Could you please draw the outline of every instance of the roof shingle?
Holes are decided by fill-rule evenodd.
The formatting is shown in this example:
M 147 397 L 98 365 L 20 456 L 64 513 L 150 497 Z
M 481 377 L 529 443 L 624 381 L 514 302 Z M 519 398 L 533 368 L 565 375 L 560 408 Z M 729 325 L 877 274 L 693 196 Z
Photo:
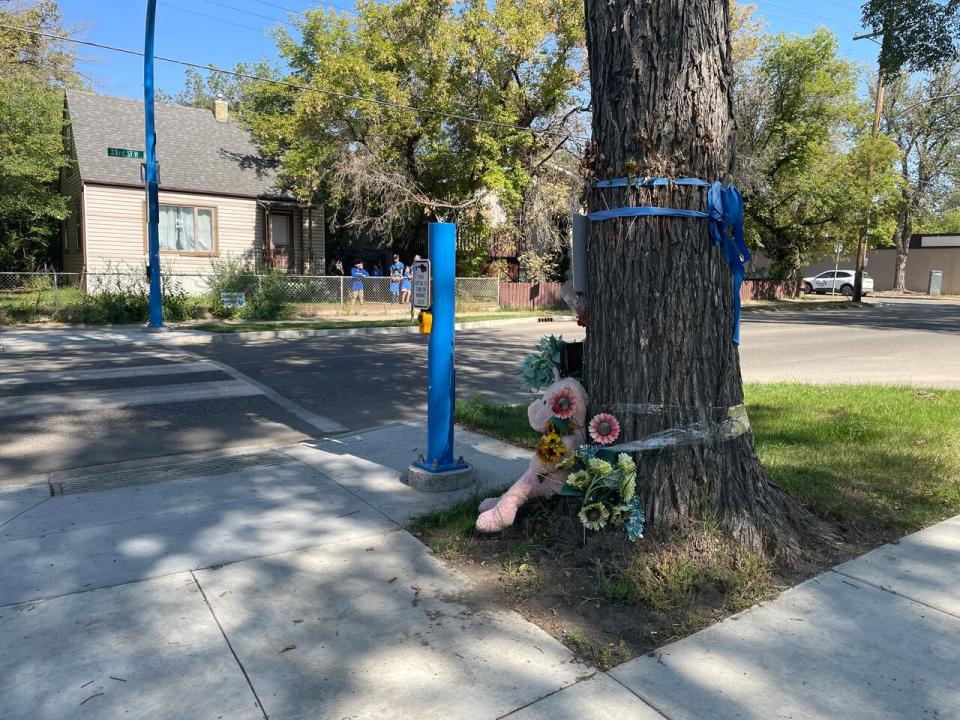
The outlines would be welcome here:
M 157 103 L 155 111 L 157 134 L 157 153 L 160 166 L 161 189 L 179 190 L 269 198 L 286 198 L 290 196 L 276 187 L 277 173 L 275 164 L 260 154 L 247 131 L 235 121 L 219 122 L 209 110 Z M 77 153 L 80 177 L 85 181 L 116 183 L 142 187 L 140 160 L 107 156 L 107 147 L 144 150 L 144 109 L 141 101 L 67 90 L 67 107 Z

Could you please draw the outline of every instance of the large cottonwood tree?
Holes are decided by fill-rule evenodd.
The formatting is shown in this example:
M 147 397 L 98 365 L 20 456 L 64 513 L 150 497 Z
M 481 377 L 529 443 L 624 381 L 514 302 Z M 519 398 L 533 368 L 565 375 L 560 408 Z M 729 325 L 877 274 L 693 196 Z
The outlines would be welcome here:
M 730 266 L 710 239 L 706 220 L 679 218 L 620 218 L 590 223 L 588 234 L 589 285 L 585 369 L 593 410 L 611 409 L 621 417 L 624 440 L 643 437 L 671 427 L 721 423 L 726 409 L 744 402 L 738 350 L 733 341 L 733 285 Z M 597 179 L 630 176 L 694 176 L 710 181 L 727 178 L 732 166 L 735 132 L 731 94 L 732 66 L 727 1 L 720 0 L 586 0 L 586 28 L 593 110 L 593 147 L 588 161 L 591 183 L 587 205 L 591 211 L 639 204 L 705 210 L 707 193 L 700 188 L 672 187 L 649 190 L 592 187 Z M 755 454 L 752 434 L 642 453 L 637 459 L 648 522 L 662 532 L 692 519 L 710 513 L 747 546 L 794 555 L 807 528 L 808 517 L 771 481 Z

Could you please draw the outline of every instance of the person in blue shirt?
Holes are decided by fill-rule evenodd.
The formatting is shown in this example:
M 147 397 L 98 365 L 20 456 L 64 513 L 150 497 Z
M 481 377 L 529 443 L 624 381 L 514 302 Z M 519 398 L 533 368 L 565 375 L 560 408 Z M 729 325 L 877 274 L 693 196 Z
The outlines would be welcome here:
M 351 303 L 358 303 L 363 304 L 364 300 L 364 278 L 370 277 L 369 273 L 364 269 L 362 260 L 357 260 L 354 265 L 351 271 L 351 275 L 353 279 L 351 286 Z
M 382 277 L 384 273 L 380 266 L 379 265 L 375 265 L 371 275 L 374 277 Z
M 410 302 L 411 289 L 411 267 L 408 266 L 404 269 L 401 284 L 401 296 L 400 300 L 401 304 L 406 304 Z
M 390 281 L 391 304 L 397 304 L 399 299 L 401 280 L 405 266 L 400 260 L 399 255 L 394 254 L 392 263 L 389 267 L 391 282 Z

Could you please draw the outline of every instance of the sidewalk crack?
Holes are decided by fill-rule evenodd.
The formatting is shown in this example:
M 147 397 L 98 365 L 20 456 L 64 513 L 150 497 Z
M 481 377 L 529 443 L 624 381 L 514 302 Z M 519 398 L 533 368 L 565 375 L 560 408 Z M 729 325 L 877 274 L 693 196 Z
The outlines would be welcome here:
M 232 645 L 227 635 L 214 610 L 210 604 L 206 594 L 193 570 L 190 573 L 204 601 L 224 639 L 226 644 L 234 658 L 248 685 L 265 720 L 269 720 L 269 716 L 253 685 L 250 677 Z

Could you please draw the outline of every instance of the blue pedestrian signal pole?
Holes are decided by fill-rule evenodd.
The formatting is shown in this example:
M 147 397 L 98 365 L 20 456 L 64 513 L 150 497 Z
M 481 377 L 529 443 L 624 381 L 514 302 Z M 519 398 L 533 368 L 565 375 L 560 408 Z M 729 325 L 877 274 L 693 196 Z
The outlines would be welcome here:
M 408 482 L 419 489 L 443 491 L 464 487 L 473 480 L 472 468 L 461 459 L 454 459 L 455 347 L 455 296 L 456 226 L 451 223 L 431 223 L 428 228 L 428 253 L 431 269 L 432 328 L 428 343 L 428 432 L 426 457 L 411 466 L 407 474 Z
M 158 329 L 163 328 L 163 317 L 160 278 L 158 177 L 154 106 L 154 40 L 156 0 L 147 0 L 145 32 L 144 73 L 145 147 L 145 176 L 147 199 L 148 267 L 150 291 L 149 300 L 149 328 Z

